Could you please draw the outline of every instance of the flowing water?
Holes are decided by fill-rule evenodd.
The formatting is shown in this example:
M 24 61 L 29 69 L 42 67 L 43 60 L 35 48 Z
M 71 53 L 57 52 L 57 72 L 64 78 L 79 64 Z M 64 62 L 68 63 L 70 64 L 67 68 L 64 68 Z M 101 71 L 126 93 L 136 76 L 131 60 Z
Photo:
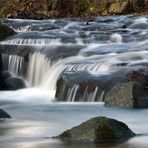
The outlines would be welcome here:
M 0 42 L 1 57 L 3 66 L 3 70 L 11 72 L 14 76 L 23 78 L 27 84 L 28 88 L 15 91 L 0 91 L 0 106 L 14 118 L 5 120 L 0 120 L 0 148 L 18 147 L 29 148 L 53 148 L 80 147 L 85 148 L 89 147 L 93 148 L 112 147 L 126 147 L 147 148 L 148 142 L 148 130 L 147 119 L 148 109 L 133 109 L 111 108 L 104 107 L 103 100 L 106 90 L 99 86 L 94 84 L 94 80 L 97 78 L 108 76 L 120 70 L 123 71 L 128 70 L 147 69 L 148 61 L 148 17 L 144 16 L 112 16 L 108 17 L 100 17 L 92 18 L 90 21 L 77 19 L 71 19 L 31 20 L 23 20 L 15 19 L 1 20 L 1 23 L 5 24 L 16 31 L 17 34 Z M 126 143 L 114 145 L 110 144 L 98 145 L 77 145 L 64 143 L 58 140 L 54 140 L 50 137 L 55 136 L 66 130 L 94 116 L 105 116 L 117 119 L 124 122 L 136 133 L 140 135 L 127 141 Z M 55 96 L 57 81 L 64 73 L 71 73 L 71 80 L 75 80 L 75 83 L 64 92 L 67 86 L 65 84 L 60 93 L 64 95 L 64 102 L 56 101 Z M 93 81 L 87 82 L 80 96 L 79 95 L 82 89 L 80 83 L 84 82 L 86 78 Z

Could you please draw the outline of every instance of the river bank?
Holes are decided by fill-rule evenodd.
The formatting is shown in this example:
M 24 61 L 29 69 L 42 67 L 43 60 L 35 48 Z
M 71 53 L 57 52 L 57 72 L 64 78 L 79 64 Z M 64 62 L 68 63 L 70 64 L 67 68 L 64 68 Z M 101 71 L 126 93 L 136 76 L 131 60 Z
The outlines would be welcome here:
M 77 17 L 86 18 L 84 17 L 96 16 L 117 15 L 134 14 L 132 13 L 141 14 L 148 14 L 148 1 L 146 0 L 94 0 L 77 0 L 73 1 L 65 0 L 64 1 L 60 0 L 30 0 L 26 1 L 14 0 L 7 0 L 9 1 L 2 0 L 0 4 L 0 18 L 14 18 L 35 19 L 43 19 L 52 18 Z

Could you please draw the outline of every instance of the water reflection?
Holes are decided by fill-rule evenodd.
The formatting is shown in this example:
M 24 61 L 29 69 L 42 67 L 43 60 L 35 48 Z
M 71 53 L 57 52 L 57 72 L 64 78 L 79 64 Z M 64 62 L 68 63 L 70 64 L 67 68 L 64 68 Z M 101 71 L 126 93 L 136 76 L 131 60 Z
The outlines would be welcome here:
M 11 103 L 12 101 L 7 100 L 7 104 L 3 104 L 3 108 L 12 115 L 15 119 L 4 120 L 0 121 L 0 148 L 11 148 L 13 147 L 18 148 L 22 147 L 23 148 L 76 148 L 74 147 L 81 148 L 100 148 L 112 147 L 110 148 L 119 147 L 125 147 L 129 148 L 134 147 L 134 148 L 145 147 L 148 145 L 148 135 L 147 137 L 148 126 L 147 124 L 148 120 L 146 117 L 148 114 L 148 109 L 137 110 L 137 109 L 108 108 L 103 106 L 103 104 L 97 103 L 57 103 L 53 102 L 47 104 L 43 103 L 29 103 L 29 99 L 26 99 L 26 102 L 22 101 Z M 110 144 L 106 145 L 98 145 L 89 144 L 85 145 L 77 144 L 67 144 L 57 140 L 49 138 L 59 134 L 65 130 L 77 125 L 86 120 L 95 116 L 105 116 L 117 119 L 126 123 L 134 132 L 142 135 L 134 138 L 123 144 L 114 145 Z

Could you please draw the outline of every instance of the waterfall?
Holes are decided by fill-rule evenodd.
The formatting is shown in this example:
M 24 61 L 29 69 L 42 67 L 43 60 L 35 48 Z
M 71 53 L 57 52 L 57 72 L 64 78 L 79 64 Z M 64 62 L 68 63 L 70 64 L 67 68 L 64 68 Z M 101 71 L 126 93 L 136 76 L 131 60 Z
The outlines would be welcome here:
M 1 55 L 2 59 L 3 67 L 5 71 L 8 71 L 12 73 L 17 76 L 21 76 L 23 73 L 24 58 L 16 55 L 11 55 L 2 53 Z
M 107 65 L 101 62 L 97 62 L 93 64 L 91 63 L 82 63 L 84 64 L 78 63 L 74 63 L 74 64 L 72 63 L 76 61 L 80 61 L 88 58 L 84 57 L 77 55 L 78 56 L 69 57 L 58 61 L 52 65 L 46 75 L 44 80 L 41 82 L 43 82 L 41 86 L 42 89 L 49 90 L 55 90 L 56 88 L 56 84 L 59 77 L 63 71 L 86 71 L 97 72 L 101 72 L 108 71 L 109 69 L 109 65 Z
M 103 63 L 98 63 L 100 62 L 97 63 L 93 63 L 95 64 L 90 63 L 76 64 L 71 64 L 67 67 L 67 71 L 84 71 L 95 72 L 99 72 L 100 71 L 101 72 L 106 71 L 110 68 Z
M 77 92 L 79 88 L 79 85 L 74 85 L 73 87 L 68 89 L 67 98 L 66 100 L 69 102 L 74 102 L 76 97 Z
M 101 98 L 99 94 L 100 90 L 98 86 L 97 85 L 93 91 L 89 91 L 89 86 L 86 86 L 85 90 L 82 96 L 82 99 L 79 101 L 81 101 L 85 102 L 83 101 L 88 102 L 93 102 L 97 101 L 101 102 L 104 100 L 101 100 Z
M 31 86 L 39 86 L 44 78 L 44 77 L 50 69 L 51 64 L 50 60 L 46 57 L 46 55 L 39 52 L 35 52 L 34 54 L 30 54 L 29 57 L 29 61 L 27 61 L 28 63 L 28 67 L 26 68 L 24 63 L 26 62 L 23 57 L 22 57 L 15 55 L 4 54 L 4 53 L 1 54 L 2 60 L 4 71 L 8 71 L 15 75 L 16 76 L 20 76 L 25 78 Z M 27 69 L 27 74 L 25 75 L 23 75 L 24 68 Z
M 47 45 L 48 44 L 53 45 L 57 44 L 55 45 L 61 45 L 62 44 L 60 40 L 61 39 L 51 39 L 47 38 L 35 39 L 29 38 L 31 39 L 27 38 L 29 39 L 19 38 L 14 38 L 16 39 L 12 39 L 0 42 L 1 45 Z
M 67 57 L 69 58 L 61 59 L 59 60 L 54 63 L 44 54 L 40 52 L 36 52 L 34 53 L 29 55 L 29 59 L 27 62 L 27 67 L 23 66 L 26 61 L 24 61 L 24 58 L 16 55 L 2 54 L 1 53 L 3 65 L 5 70 L 12 72 L 14 75 L 23 77 L 27 80 L 30 85 L 30 86 L 37 87 L 44 90 L 50 91 L 55 95 L 57 81 L 61 74 L 65 71 L 82 71 L 101 72 L 106 71 L 109 69 L 109 65 L 105 65 L 104 63 L 100 62 L 99 61 L 94 63 L 88 62 L 82 62 L 83 60 L 87 60 L 87 57 L 79 56 Z M 82 95 L 81 93 L 81 98 L 79 101 L 85 101 L 92 102 L 96 101 L 98 94 L 100 91 L 99 87 L 96 86 L 92 91 L 89 90 L 89 86 L 86 86 L 85 90 L 84 91 Z M 68 88 L 67 94 L 65 99 L 70 102 L 72 102 L 77 101 L 77 98 L 79 90 L 81 89 L 79 85 L 75 84 L 70 88 Z M 26 75 L 23 75 L 24 68 L 28 69 Z M 79 61 L 76 64 L 75 61 Z
M 41 88 L 45 90 L 52 90 L 52 91 L 56 89 L 56 84 L 58 79 L 60 75 L 67 67 L 67 65 L 63 65 L 65 64 L 61 62 L 61 60 L 57 62 L 52 66 L 51 67 L 47 73 L 45 77 L 45 78 L 42 83 Z
M 44 77 L 49 70 L 51 65 L 51 61 L 46 57 L 46 55 L 39 53 L 41 52 L 37 52 L 35 53 L 30 55 L 29 57 L 29 61 L 27 73 L 27 79 L 32 86 L 36 86 L 40 85 L 41 82 Z
M 81 101 L 84 102 L 94 102 L 96 101 L 103 102 L 103 98 L 104 98 L 105 91 L 101 91 L 101 93 L 99 93 L 100 91 L 98 86 L 97 85 L 93 91 L 91 91 L 89 90 L 89 86 L 85 86 L 87 87 L 85 88 L 83 93 L 81 94 L 79 94 L 79 92 L 81 88 L 79 84 L 75 84 L 70 88 L 68 88 L 66 97 L 66 101 L 69 102 Z

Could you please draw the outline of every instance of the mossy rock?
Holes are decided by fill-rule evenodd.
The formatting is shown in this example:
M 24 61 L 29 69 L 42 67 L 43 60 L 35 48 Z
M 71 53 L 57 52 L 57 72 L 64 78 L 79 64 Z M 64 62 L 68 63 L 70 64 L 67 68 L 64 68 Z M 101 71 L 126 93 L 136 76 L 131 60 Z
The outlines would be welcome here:
M 107 94 L 105 97 L 105 105 L 108 106 L 116 106 L 120 107 L 137 108 L 147 108 L 148 106 L 148 101 L 147 97 L 148 95 L 148 91 L 143 85 L 138 82 L 132 81 L 133 82 L 124 83 L 114 86 Z
M 0 40 L 4 40 L 6 38 L 16 34 L 16 32 L 8 27 L 8 26 L 0 24 Z
M 118 143 L 123 142 L 136 135 L 135 134 L 135 133 L 130 130 L 127 125 L 119 121 L 112 119 L 104 117 L 95 117 L 71 129 L 64 132 L 60 135 L 54 138 L 58 138 L 64 141 L 72 143 Z

